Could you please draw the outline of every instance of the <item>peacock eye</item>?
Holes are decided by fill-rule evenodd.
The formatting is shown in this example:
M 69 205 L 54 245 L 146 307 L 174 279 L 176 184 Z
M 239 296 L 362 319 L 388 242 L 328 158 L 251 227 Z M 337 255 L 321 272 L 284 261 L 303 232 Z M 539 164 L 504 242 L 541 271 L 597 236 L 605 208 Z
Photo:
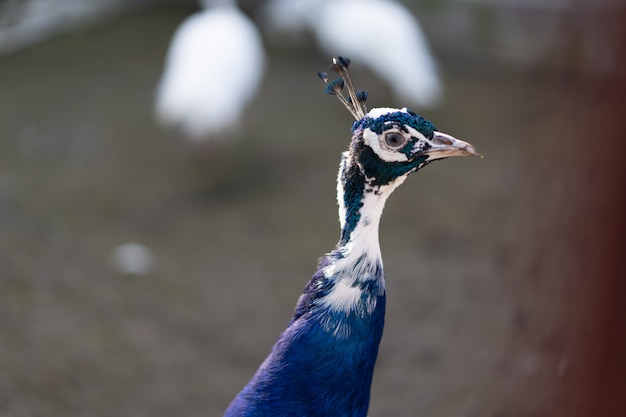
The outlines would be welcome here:
M 384 136 L 384 140 L 387 146 L 391 148 L 396 149 L 402 146 L 406 143 L 406 139 L 402 134 L 398 132 L 393 131 L 391 132 L 387 132 Z

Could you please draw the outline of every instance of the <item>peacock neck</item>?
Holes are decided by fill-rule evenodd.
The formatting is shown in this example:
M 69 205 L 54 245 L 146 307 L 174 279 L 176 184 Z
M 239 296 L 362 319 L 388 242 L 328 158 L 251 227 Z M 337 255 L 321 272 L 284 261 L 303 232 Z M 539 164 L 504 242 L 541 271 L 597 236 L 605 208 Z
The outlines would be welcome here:
M 378 227 L 386 199 L 395 186 L 389 184 L 376 186 L 363 175 L 356 164 L 350 164 L 344 154 L 338 182 L 338 194 L 341 231 L 340 241 L 334 251 L 321 258 L 318 268 L 298 301 L 293 318 L 274 346 L 271 353 L 250 382 L 231 404 L 226 416 L 260 415 L 285 416 L 303 415 L 319 417 L 333 415 L 365 417 L 368 409 L 371 385 L 379 344 L 382 337 L 386 303 L 384 278 L 378 238 Z
M 373 260 L 381 258 L 379 243 L 379 225 L 383 210 L 387 199 L 394 189 L 404 181 L 404 176 L 398 178 L 394 181 L 384 185 L 376 184 L 375 179 L 367 178 L 356 163 L 350 160 L 348 153 L 344 153 L 340 167 L 337 185 L 337 199 L 339 207 L 339 217 L 341 229 L 340 238 L 336 249 L 341 252 L 357 253 Z

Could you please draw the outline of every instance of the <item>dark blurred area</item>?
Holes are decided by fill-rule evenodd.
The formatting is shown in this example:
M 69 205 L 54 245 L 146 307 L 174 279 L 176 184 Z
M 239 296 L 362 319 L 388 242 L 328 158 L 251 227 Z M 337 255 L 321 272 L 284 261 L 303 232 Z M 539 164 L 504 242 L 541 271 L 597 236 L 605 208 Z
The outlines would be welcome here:
M 243 138 L 205 153 L 174 131 L 158 127 L 153 112 L 155 91 L 171 36 L 182 20 L 199 9 L 193 1 L 0 0 L 0 416 L 219 416 L 255 370 L 287 323 L 300 292 L 315 269 L 317 257 L 332 249 L 339 235 L 335 198 L 335 182 L 339 156 L 349 142 L 350 115 L 325 94 L 315 72 L 326 68 L 330 59 L 307 38 L 295 48 L 264 40 L 269 62 L 261 90 L 245 113 Z M 554 1 L 424 0 L 404 3 L 415 13 L 431 45 L 447 93 L 440 108 L 416 109 L 443 131 L 474 144 L 486 158 L 445 160 L 416 173 L 388 202 L 381 225 L 381 242 L 388 288 L 388 316 L 372 390 L 370 416 L 493 417 L 626 417 L 626 288 L 623 255 L 626 233 L 625 169 L 621 148 L 626 135 L 626 5 L 617 1 Z M 397 106 L 386 85 L 354 61 L 354 82 L 369 91 L 369 107 Z M 247 0 L 239 5 L 253 20 L 264 3 Z M 116 254 L 128 249 L 141 260 L 128 267 Z

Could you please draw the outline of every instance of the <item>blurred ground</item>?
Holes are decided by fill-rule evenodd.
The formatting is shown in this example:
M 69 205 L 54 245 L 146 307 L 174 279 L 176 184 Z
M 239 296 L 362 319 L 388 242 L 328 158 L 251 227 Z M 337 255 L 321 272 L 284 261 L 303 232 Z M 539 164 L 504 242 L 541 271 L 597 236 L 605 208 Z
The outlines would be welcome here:
M 170 7 L 122 19 L 113 24 L 61 37 L 0 60 L 0 416 L 219 416 L 252 374 L 288 321 L 299 293 L 314 270 L 317 257 L 332 249 L 339 235 L 334 194 L 338 156 L 349 141 L 350 117 L 335 100 L 326 96 L 314 72 L 326 69 L 328 58 L 307 50 L 270 50 L 270 68 L 262 91 L 246 120 L 247 138 L 208 157 L 196 153 L 185 141 L 155 125 L 152 114 L 153 92 L 172 31 L 189 10 Z M 577 257 L 595 235 L 586 215 L 612 212 L 609 204 L 589 210 L 595 188 L 579 146 L 591 132 L 584 106 L 584 82 L 568 72 L 518 71 L 489 63 L 467 65 L 447 59 L 442 68 L 448 92 L 444 108 L 424 114 L 442 130 L 476 145 L 486 159 L 455 159 L 434 164 L 413 177 L 390 199 L 382 221 L 381 240 L 388 286 L 388 316 L 373 388 L 370 416 L 494 417 L 583 416 L 585 397 L 578 392 L 590 379 L 582 346 L 597 322 L 592 309 L 593 289 L 578 271 Z M 148 246 L 156 256 L 155 270 L 147 276 L 118 275 L 108 262 L 112 249 L 129 240 Z M 355 64 L 355 83 L 370 90 L 370 106 L 393 105 L 384 87 Z

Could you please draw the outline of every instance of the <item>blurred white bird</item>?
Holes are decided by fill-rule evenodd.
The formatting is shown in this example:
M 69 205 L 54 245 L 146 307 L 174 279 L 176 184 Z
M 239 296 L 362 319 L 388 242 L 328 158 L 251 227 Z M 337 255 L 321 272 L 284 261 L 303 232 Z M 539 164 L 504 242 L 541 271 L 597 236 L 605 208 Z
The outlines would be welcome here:
M 390 86 L 395 98 L 400 102 L 424 108 L 439 105 L 443 95 L 443 86 L 437 71 L 437 65 L 418 22 L 409 10 L 401 4 L 392 0 L 271 0 L 263 11 L 263 19 L 270 30 L 297 35 L 304 29 L 313 33 L 320 48 L 329 55 L 344 55 L 363 63 Z
M 164 124 L 180 128 L 189 139 L 199 141 L 209 138 L 219 139 L 240 133 L 241 117 L 247 105 L 256 94 L 264 74 L 266 63 L 265 53 L 261 37 L 255 24 L 242 13 L 232 1 L 208 1 L 204 0 L 205 9 L 187 18 L 176 31 L 167 54 L 164 72 L 157 88 L 156 109 L 157 118 Z

